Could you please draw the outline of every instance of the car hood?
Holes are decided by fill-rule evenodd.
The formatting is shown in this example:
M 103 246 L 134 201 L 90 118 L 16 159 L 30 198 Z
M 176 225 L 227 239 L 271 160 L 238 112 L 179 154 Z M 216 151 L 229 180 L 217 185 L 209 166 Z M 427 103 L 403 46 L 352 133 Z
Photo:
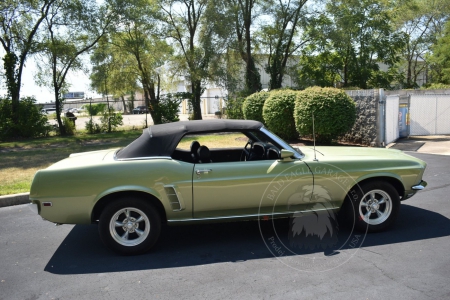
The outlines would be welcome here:
M 376 156 L 380 155 L 384 156 L 389 155 L 396 155 L 401 154 L 401 151 L 396 149 L 375 148 L 359 147 L 334 146 L 320 146 L 315 148 L 320 153 L 325 156 Z
M 54 164 L 47 168 L 48 169 L 76 168 L 98 164 L 105 160 L 105 157 L 112 157 L 113 153 L 118 149 L 112 149 L 106 150 L 93 151 L 89 152 L 75 153 L 71 154 L 68 158 L 62 160 Z
M 357 147 L 335 146 L 319 146 L 315 148 L 317 153 L 318 158 L 322 157 L 328 160 L 337 159 L 345 157 L 349 159 L 362 159 L 360 158 L 369 159 L 398 159 L 408 157 L 408 159 L 416 159 L 396 149 L 376 148 Z M 310 147 L 302 148 L 302 150 L 305 154 L 313 156 L 314 154 L 314 148 Z

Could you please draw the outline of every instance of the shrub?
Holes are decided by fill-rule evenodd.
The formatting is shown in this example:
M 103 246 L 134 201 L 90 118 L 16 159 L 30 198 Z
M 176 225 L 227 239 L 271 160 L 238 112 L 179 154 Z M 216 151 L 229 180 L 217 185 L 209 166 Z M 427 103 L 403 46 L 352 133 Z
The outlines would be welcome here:
M 113 108 L 108 109 L 110 110 L 106 109 L 102 112 L 102 116 L 100 118 L 100 123 L 101 121 L 100 127 L 103 132 L 109 132 L 113 131 L 119 126 L 123 125 L 123 118 L 121 113 L 115 113 Z
M 63 126 L 64 126 L 66 134 L 71 136 L 75 135 L 75 132 L 76 130 L 74 122 L 67 117 L 62 117 Z
M 242 109 L 245 119 L 250 120 L 254 120 L 259 121 L 264 123 L 263 114 L 263 107 L 266 100 L 269 96 L 270 94 L 267 92 L 262 91 L 264 92 L 258 92 L 251 95 L 246 98 L 242 106 Z
M 99 133 L 101 132 L 101 128 L 100 125 L 94 122 L 93 119 L 89 119 L 89 121 L 85 122 L 85 128 L 88 133 L 93 134 Z
M 296 96 L 298 92 L 290 90 L 278 90 L 274 91 L 271 91 L 269 96 L 265 102 L 263 109 L 263 114 L 264 122 L 271 131 L 285 139 L 291 139 L 297 137 L 297 134 L 295 128 L 294 116 L 293 118 Z
M 300 135 L 312 135 L 313 131 L 312 122 L 312 113 L 314 113 L 315 132 L 317 140 L 324 142 L 329 142 L 333 139 L 335 139 L 344 134 L 351 129 L 356 119 L 356 105 L 353 99 L 348 96 L 344 91 L 334 88 L 327 88 L 313 87 L 299 92 L 295 106 L 295 117 L 296 129 Z
M 159 104 L 159 111 L 161 115 L 162 123 L 167 123 L 179 121 L 179 106 L 183 100 L 184 98 L 184 94 L 186 93 L 180 93 L 170 94 L 171 93 L 161 96 Z
M 88 111 L 89 115 L 94 116 L 95 116 L 102 113 L 106 110 L 107 110 L 107 104 L 103 103 L 98 103 L 96 104 L 89 104 L 85 105 L 86 110 Z
M 226 115 L 228 119 L 244 119 L 244 115 L 242 110 L 242 106 L 245 99 L 246 98 L 239 97 L 235 97 L 237 98 L 229 98 L 225 100 L 226 106 Z
M 19 100 L 18 115 L 21 117 L 17 120 L 13 120 L 12 111 L 12 101 L 9 99 L 0 99 L 0 140 L 6 140 L 18 138 L 30 138 L 48 136 L 52 130 L 52 126 L 48 122 L 47 116 L 42 114 L 39 109 L 35 104 L 36 100 L 31 97 L 26 97 Z

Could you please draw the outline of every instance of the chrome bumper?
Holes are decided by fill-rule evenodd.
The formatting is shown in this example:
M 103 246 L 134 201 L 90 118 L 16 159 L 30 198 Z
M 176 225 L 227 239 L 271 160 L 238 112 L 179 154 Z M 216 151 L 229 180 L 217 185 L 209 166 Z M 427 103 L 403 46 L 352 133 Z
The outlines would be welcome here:
M 426 182 L 422 180 L 418 185 L 412 186 L 412 190 L 418 191 L 422 190 L 427 186 L 427 182 Z
M 28 207 L 33 213 L 38 214 L 39 214 L 38 209 L 38 205 L 34 203 L 30 203 L 32 204 L 28 204 Z

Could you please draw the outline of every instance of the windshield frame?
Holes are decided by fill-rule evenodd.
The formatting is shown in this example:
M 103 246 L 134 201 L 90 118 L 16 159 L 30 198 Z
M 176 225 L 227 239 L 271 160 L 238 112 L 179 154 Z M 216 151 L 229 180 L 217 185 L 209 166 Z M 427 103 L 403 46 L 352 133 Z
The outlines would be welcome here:
M 286 142 L 275 134 L 263 126 L 263 127 L 260 128 L 261 133 L 262 132 L 279 145 L 284 149 L 287 150 L 294 152 L 294 157 L 298 159 L 301 159 L 305 157 L 305 156 L 298 147 L 298 150 L 297 150 L 291 146 Z

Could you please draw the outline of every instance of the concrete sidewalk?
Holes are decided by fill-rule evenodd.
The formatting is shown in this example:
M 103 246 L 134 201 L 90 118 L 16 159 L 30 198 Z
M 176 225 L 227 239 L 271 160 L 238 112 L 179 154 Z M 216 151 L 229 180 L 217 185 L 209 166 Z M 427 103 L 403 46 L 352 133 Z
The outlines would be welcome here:
M 443 136 L 416 136 L 405 138 L 400 139 L 395 142 L 388 145 L 387 148 L 394 149 L 398 149 L 404 151 L 412 151 L 420 153 L 434 154 L 443 155 L 450 155 L 450 135 Z M 0 196 L 0 207 L 4 207 L 9 206 L 29 203 L 29 192 L 20 194 Z
M 420 153 L 432 154 L 445 155 L 450 155 L 450 135 L 438 135 L 434 136 L 412 136 L 407 138 L 403 138 L 399 139 L 394 143 L 389 144 L 386 148 L 397 149 L 404 151 L 412 151 Z

